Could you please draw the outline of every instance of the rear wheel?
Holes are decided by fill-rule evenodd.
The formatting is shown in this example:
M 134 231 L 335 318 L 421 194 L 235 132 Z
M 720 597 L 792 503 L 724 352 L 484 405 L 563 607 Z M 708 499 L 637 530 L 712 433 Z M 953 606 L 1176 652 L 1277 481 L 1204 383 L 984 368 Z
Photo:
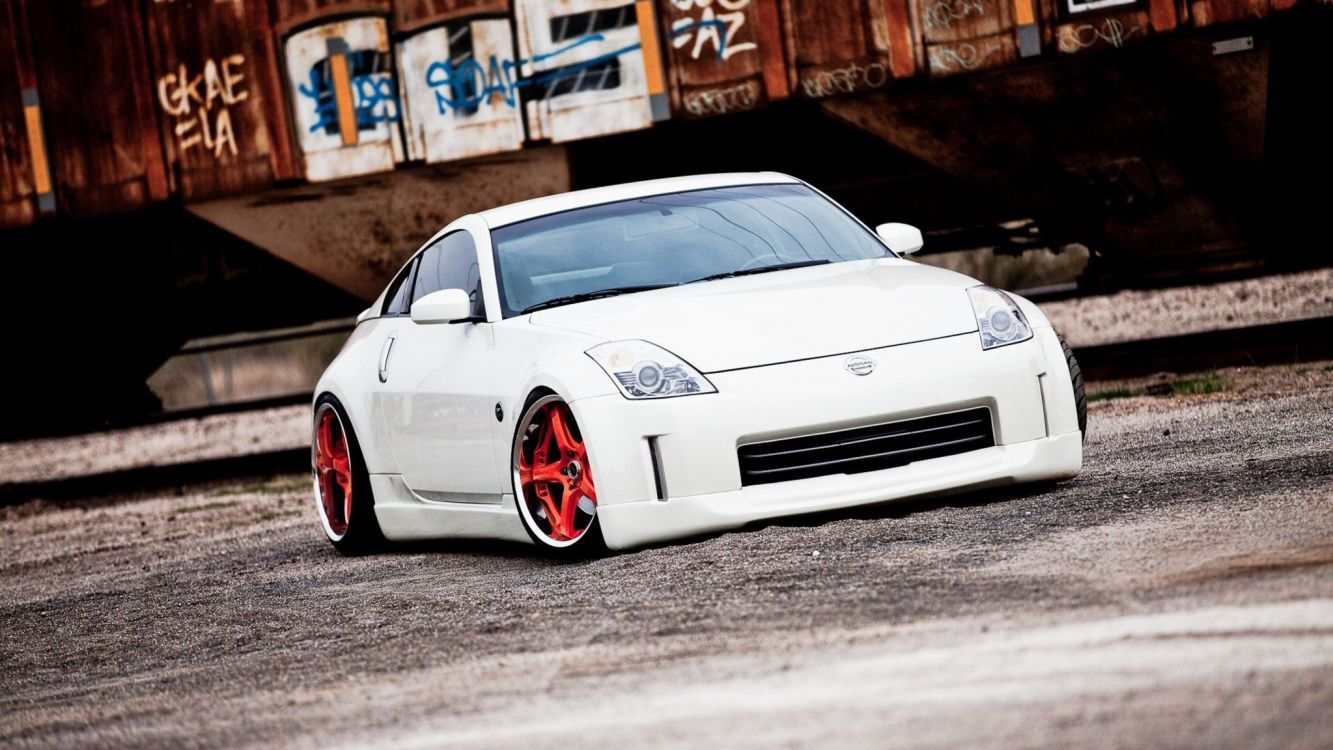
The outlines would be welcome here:
M 604 546 L 597 518 L 597 495 L 586 445 L 568 404 L 555 394 L 538 392 L 531 397 L 518 423 L 513 449 L 512 470 L 518 511 L 528 533 L 542 547 L 567 553 L 600 551 Z
M 383 537 L 374 514 L 373 499 L 361 451 L 342 406 L 334 396 L 326 394 L 317 401 L 314 416 L 314 434 L 312 442 L 312 460 L 314 472 L 314 491 L 317 509 L 326 536 L 339 552 L 350 555 L 367 553 L 383 544 Z
M 1081 370 L 1074 353 L 1063 336 L 1057 332 L 1056 334 L 1063 351 L 1072 381 L 1076 404 L 1078 424 L 1080 430 L 1083 434 L 1084 441 L 1086 441 L 1087 413 L 1087 401 L 1084 382 Z

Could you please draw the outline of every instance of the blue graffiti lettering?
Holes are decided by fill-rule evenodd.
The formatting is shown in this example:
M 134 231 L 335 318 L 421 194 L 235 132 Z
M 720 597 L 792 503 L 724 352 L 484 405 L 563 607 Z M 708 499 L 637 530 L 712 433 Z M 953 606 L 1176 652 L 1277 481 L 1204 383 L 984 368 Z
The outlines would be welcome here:
M 372 130 L 383 122 L 397 122 L 400 118 L 400 106 L 392 66 L 388 55 L 375 50 L 357 50 L 346 55 L 355 115 L 358 130 Z M 298 85 L 299 94 L 314 101 L 317 121 L 308 129 L 312 133 L 322 131 L 332 136 L 340 132 L 336 98 L 333 87 L 329 58 L 325 58 L 312 65 L 307 82 Z
M 641 48 L 641 43 L 633 43 L 584 61 L 523 78 L 515 74 L 528 60 L 501 59 L 492 54 L 485 66 L 470 57 L 459 61 L 441 60 L 432 62 L 425 71 L 425 83 L 433 90 L 438 114 L 472 115 L 484 103 L 497 104 L 500 100 L 511 109 L 519 104 L 521 89 L 545 87 L 545 96 L 555 95 L 558 84 L 582 73 L 604 68 L 614 60 Z M 558 58 L 582 46 L 605 41 L 603 33 L 593 33 L 549 52 L 534 54 L 530 62 L 537 64 Z M 699 20 L 672 30 L 671 35 L 677 36 L 710 26 L 725 30 L 725 23 L 718 20 Z M 717 59 L 721 61 L 726 48 L 725 33 L 717 51 Z
M 508 107 L 518 106 L 516 92 L 522 81 L 516 81 L 513 74 L 516 64 L 511 60 L 500 61 L 493 54 L 485 68 L 474 59 L 469 58 L 456 63 L 449 61 L 437 61 L 430 64 L 426 72 L 426 82 L 434 91 L 438 113 L 444 115 L 451 111 L 470 112 L 486 101 L 494 103 L 497 98 L 503 100 Z

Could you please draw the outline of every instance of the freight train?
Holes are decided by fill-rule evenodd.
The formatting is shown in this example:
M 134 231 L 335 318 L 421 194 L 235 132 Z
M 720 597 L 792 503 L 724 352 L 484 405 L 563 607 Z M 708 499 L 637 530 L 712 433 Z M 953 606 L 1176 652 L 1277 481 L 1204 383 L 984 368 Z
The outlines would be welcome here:
M 1303 0 L 0 0 L 0 287 L 12 319 L 2 385 L 11 396 L 0 432 L 21 433 L 153 410 L 145 377 L 189 337 L 307 322 L 351 313 L 375 294 L 415 244 L 459 213 L 567 189 L 690 172 L 774 168 L 812 180 L 871 222 L 897 218 L 923 224 L 934 249 L 1087 245 L 1095 253 L 1083 281 L 1104 289 L 1165 273 L 1320 262 L 1330 247 L 1318 221 L 1333 194 L 1333 147 L 1325 106 L 1333 89 L 1333 5 Z

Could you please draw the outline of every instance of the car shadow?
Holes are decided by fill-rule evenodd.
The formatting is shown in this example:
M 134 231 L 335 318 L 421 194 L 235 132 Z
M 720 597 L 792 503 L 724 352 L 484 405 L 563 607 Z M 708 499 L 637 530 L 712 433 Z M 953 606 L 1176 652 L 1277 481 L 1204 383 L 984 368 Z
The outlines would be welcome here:
M 708 542 L 731 533 L 755 531 L 766 528 L 809 528 L 841 520 L 883 520 L 900 519 L 945 508 L 972 508 L 1038 496 L 1070 487 L 1072 480 L 1062 482 L 1038 483 L 985 489 L 920 498 L 896 500 L 833 510 L 817 511 L 756 521 L 734 529 L 703 533 L 623 550 L 597 550 L 581 555 L 569 556 L 531 544 L 510 541 L 479 539 L 444 539 L 391 543 L 382 553 L 396 555 L 462 555 L 514 560 L 549 566 L 571 565 Z

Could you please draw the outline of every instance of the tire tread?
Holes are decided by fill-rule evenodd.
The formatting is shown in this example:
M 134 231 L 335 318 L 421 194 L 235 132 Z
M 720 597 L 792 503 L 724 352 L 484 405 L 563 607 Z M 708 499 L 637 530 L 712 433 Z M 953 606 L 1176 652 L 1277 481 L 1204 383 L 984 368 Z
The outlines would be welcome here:
M 1086 391 L 1082 371 L 1074 352 L 1063 335 L 1055 332 L 1062 348 L 1070 375 L 1075 397 L 1079 429 L 1083 434 L 1086 442 L 1087 420 L 1087 402 Z

